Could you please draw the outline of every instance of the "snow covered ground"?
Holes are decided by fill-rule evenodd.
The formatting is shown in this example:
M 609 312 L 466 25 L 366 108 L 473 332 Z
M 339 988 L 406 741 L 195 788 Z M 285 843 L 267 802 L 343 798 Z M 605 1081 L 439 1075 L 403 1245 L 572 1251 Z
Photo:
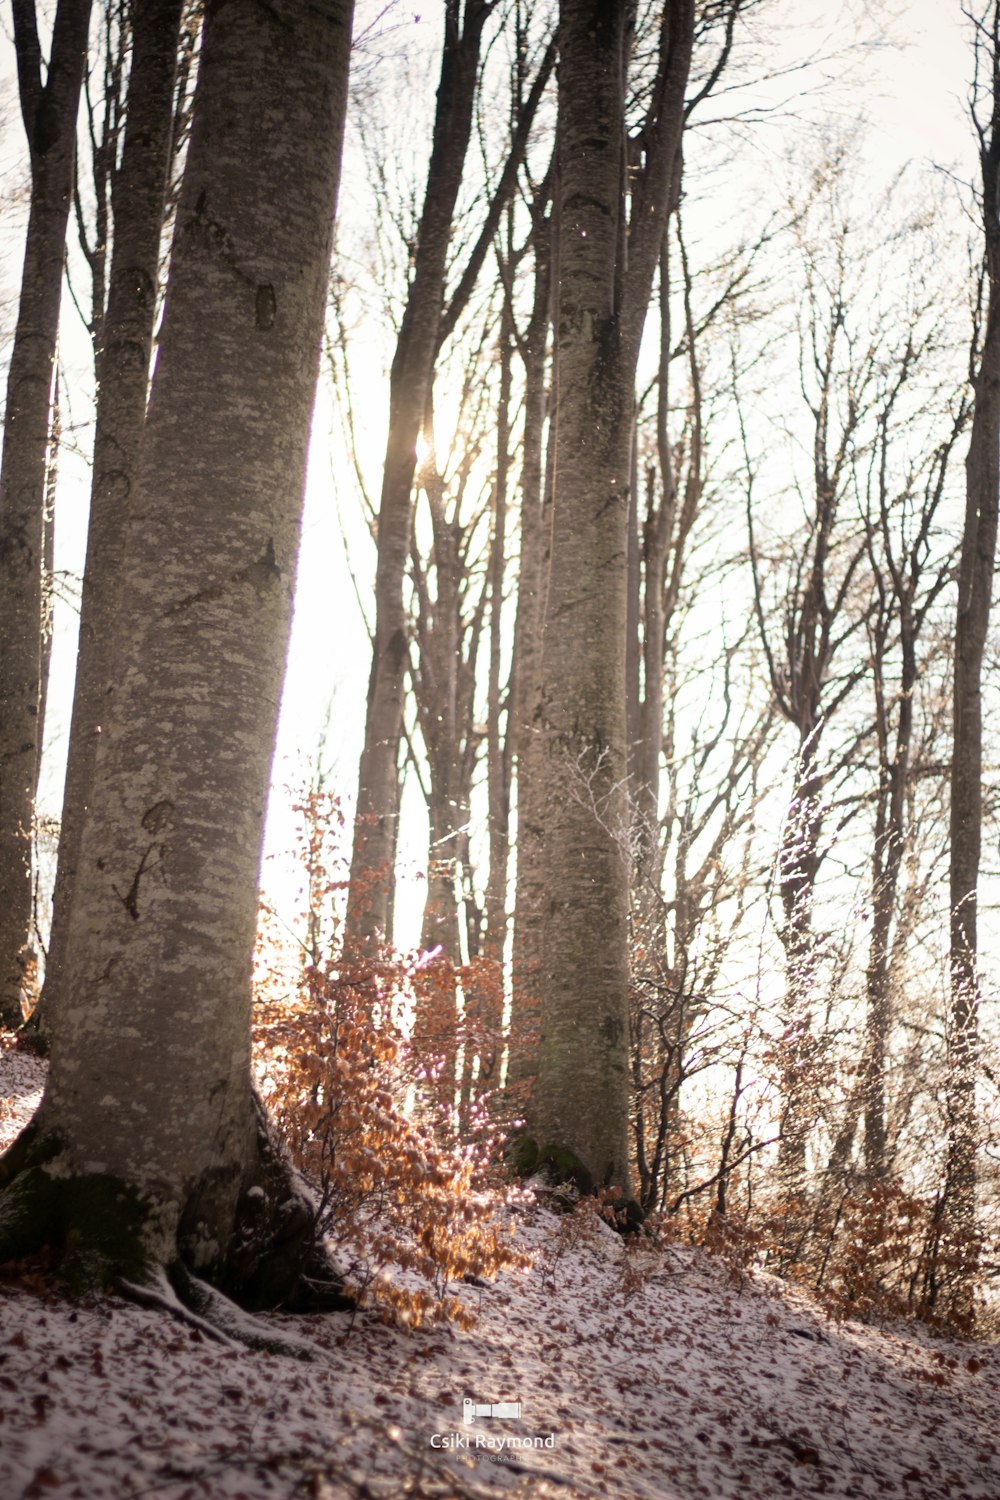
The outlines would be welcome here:
M 938 1341 L 923 1333 L 830 1323 L 808 1299 L 761 1275 L 733 1283 L 724 1266 L 693 1250 L 631 1252 L 604 1227 L 533 1210 L 524 1212 L 518 1238 L 534 1254 L 533 1268 L 462 1293 L 479 1314 L 473 1330 L 392 1331 L 369 1314 L 272 1319 L 315 1345 L 313 1363 L 224 1346 L 166 1316 L 111 1298 L 73 1304 L 56 1296 L 44 1276 L 0 1283 L 0 1499 L 165 1500 L 294 1500 L 411 1500 L 493 1496 L 608 1497 L 612 1500 L 771 1500 L 798 1495 L 1000 1500 L 1000 1347 Z M 0 1142 L 11 1137 L 36 1104 L 44 1073 L 34 1058 L 0 1051 Z M 520 1413 L 467 1415 L 465 1404 L 514 1403 Z

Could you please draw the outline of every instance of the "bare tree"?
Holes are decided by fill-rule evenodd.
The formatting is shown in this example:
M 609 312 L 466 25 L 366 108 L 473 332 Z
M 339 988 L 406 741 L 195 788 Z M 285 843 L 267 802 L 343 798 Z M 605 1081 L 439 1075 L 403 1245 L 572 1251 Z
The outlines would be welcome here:
M 700 350 L 718 342 L 717 327 L 724 319 L 735 325 L 754 285 L 756 265 L 774 230 L 770 223 L 748 244 L 740 244 L 701 271 L 702 306 L 696 304 L 697 289 L 685 243 L 679 205 L 664 238 L 659 267 L 659 357 L 654 379 L 637 403 L 635 468 L 629 522 L 629 624 L 627 642 L 629 749 L 629 783 L 633 802 L 635 862 L 633 899 L 637 915 L 648 895 L 648 920 L 656 921 L 663 870 L 659 850 L 661 760 L 664 744 L 665 704 L 670 676 L 666 666 L 674 614 L 681 596 L 690 540 L 702 506 L 707 476 L 706 439 L 707 402 Z M 680 417 L 680 433 L 670 430 Z M 645 415 L 651 397 L 653 416 Z
M 89 256 L 94 275 L 93 324 L 98 389 L 91 500 L 73 711 L 56 880 L 53 930 L 50 938 L 44 1000 L 47 1009 L 58 1004 L 79 851 L 104 711 L 113 688 L 112 650 L 121 590 L 126 538 L 144 426 L 155 313 L 158 305 L 160 246 L 173 141 L 175 83 L 182 0 L 139 0 L 134 9 L 121 163 L 110 174 L 105 158 L 116 151 L 114 132 L 104 135 L 95 162 L 99 203 L 109 174 L 113 227 L 99 217 Z M 104 267 L 110 239 L 110 271 L 105 304 Z
M 359 767 L 356 826 L 345 940 L 354 946 L 389 932 L 396 819 L 396 771 L 405 686 L 407 625 L 403 583 L 410 545 L 413 489 L 417 447 L 429 408 L 436 358 L 468 300 L 510 194 L 532 120 L 553 63 L 551 49 L 545 56 L 514 132 L 509 160 L 486 210 L 482 229 L 445 307 L 447 257 L 472 129 L 482 35 L 494 7 L 492 0 L 447 0 L 441 70 L 432 146 L 422 212 L 413 249 L 413 269 L 390 377 L 390 418 L 378 519 L 374 641 L 363 750 Z
M 626 158 L 625 100 L 632 38 L 628 5 L 565 0 L 561 8 L 557 192 L 558 243 L 551 549 L 543 587 L 539 710 L 549 811 L 545 850 L 546 901 L 539 1067 L 529 1105 L 529 1130 L 539 1152 L 583 1181 L 629 1186 L 628 1133 L 628 857 L 624 646 L 627 602 L 627 526 L 636 363 L 676 174 L 694 29 L 693 0 L 666 0 L 659 23 L 655 71 L 631 169 Z
M 32 914 L 32 833 L 39 750 L 42 653 L 46 475 L 52 393 L 68 216 L 72 196 L 77 112 L 86 54 L 90 0 L 60 0 L 55 14 L 46 76 L 34 0 L 16 0 L 13 10 L 20 104 L 31 164 L 31 196 L 17 323 L 8 374 L 0 480 L 0 610 L 5 624 L 0 635 L 0 1021 L 11 1027 L 21 1023 Z
M 799 379 L 811 431 L 811 474 L 800 490 L 801 528 L 789 543 L 763 556 L 752 479 L 747 488 L 747 517 L 755 609 L 772 692 L 778 709 L 795 734 L 795 763 L 777 859 L 776 884 L 781 910 L 780 935 L 786 960 L 784 1111 L 781 1157 L 790 1190 L 798 1193 L 803 1187 L 811 1112 L 809 1107 L 812 1012 L 818 975 L 813 911 L 824 850 L 823 834 L 826 788 L 831 772 L 822 754 L 828 723 L 851 694 L 864 669 L 844 651 L 865 622 L 851 591 L 867 557 L 864 529 L 844 511 L 862 445 L 880 351 L 857 336 L 851 324 L 849 228 L 837 229 L 835 212 L 812 240 L 807 219 L 796 230 L 804 272 L 804 312 L 799 323 Z M 826 191 L 827 172 L 816 173 L 821 195 Z
M 640 1204 L 646 1211 L 667 1206 L 687 1191 L 681 1091 L 690 1078 L 709 1067 L 722 1068 L 741 1055 L 747 1019 L 744 1006 L 733 1017 L 719 992 L 721 968 L 738 942 L 747 911 L 763 891 L 767 874 L 758 852 L 757 817 L 764 771 L 776 724 L 774 705 L 761 699 L 750 653 L 752 622 L 739 623 L 713 662 L 705 662 L 705 642 L 698 632 L 685 642 L 693 603 L 718 582 L 714 560 L 703 568 L 693 568 L 678 602 L 667 662 L 672 690 L 665 719 L 666 813 L 658 840 L 670 894 L 660 897 L 658 918 L 650 921 L 651 899 L 634 908 L 631 1019 L 633 1089 L 632 1118 Z M 732 577 L 732 561 L 722 576 Z
M 949 1152 L 945 1201 L 948 1235 L 962 1261 L 974 1262 L 977 1139 L 978 1015 L 979 1000 L 977 919 L 982 817 L 982 669 L 991 602 L 1000 490 L 1000 139 L 1000 6 L 993 0 L 973 21 L 975 28 L 975 74 L 971 115 L 979 140 L 983 242 L 980 321 L 972 353 L 973 416 L 966 466 L 966 507 L 961 546 L 955 640 L 950 832 L 951 982 L 948 1107 Z M 954 1295 L 960 1300 L 971 1296 L 969 1279 L 961 1276 Z
M 476 495 L 475 477 L 481 439 L 475 433 L 486 412 L 471 412 L 471 381 L 462 404 L 465 417 L 457 444 L 456 464 L 445 474 L 438 469 L 439 457 L 430 453 L 420 469 L 420 488 L 427 501 L 430 543 L 426 558 L 414 540 L 411 572 L 413 581 L 411 672 L 415 710 L 426 755 L 426 795 L 429 823 L 428 881 L 421 940 L 427 950 L 439 948 L 452 962 L 460 962 L 463 948 L 475 955 L 480 943 L 480 914 L 472 898 L 469 841 L 473 774 L 481 737 L 475 722 L 475 698 L 488 595 L 483 567 L 477 567 L 477 553 L 488 530 L 484 523 L 488 495 Z M 460 904 L 465 906 L 465 942 L 460 934 Z M 459 890 L 467 891 L 467 899 L 460 901 Z M 479 385 L 480 405 L 486 387 Z
M 948 416 L 949 425 L 940 441 L 901 468 L 895 450 L 914 428 L 940 426 L 936 388 L 914 409 L 906 410 L 911 385 L 927 383 L 932 363 L 941 356 L 938 327 L 927 319 L 928 309 L 910 309 L 904 346 L 892 361 L 877 400 L 877 435 L 871 451 L 864 495 L 865 525 L 874 600 L 867 624 L 874 705 L 875 789 L 871 868 L 871 929 L 866 977 L 866 1037 L 861 1079 L 864 1106 L 865 1167 L 871 1179 L 883 1177 L 890 1168 L 885 1074 L 892 1021 L 891 968 L 902 873 L 909 839 L 909 783 L 919 739 L 915 720 L 917 691 L 925 654 L 922 637 L 934 607 L 953 575 L 954 557 L 935 546 L 935 524 L 945 495 L 951 457 L 966 425 L 968 402 L 960 396 Z

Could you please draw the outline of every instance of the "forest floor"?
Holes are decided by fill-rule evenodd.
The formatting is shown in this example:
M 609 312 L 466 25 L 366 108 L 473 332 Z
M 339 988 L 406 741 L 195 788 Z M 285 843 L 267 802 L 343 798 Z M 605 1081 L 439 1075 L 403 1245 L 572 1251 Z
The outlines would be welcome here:
M 460 1294 L 479 1317 L 470 1332 L 438 1327 L 409 1333 L 387 1327 L 371 1313 L 272 1318 L 274 1327 L 296 1331 L 316 1347 L 313 1363 L 217 1343 L 163 1314 L 110 1297 L 73 1303 L 58 1294 L 50 1277 L 29 1274 L 0 1284 L 0 1498 L 81 1497 L 85 1500 L 294 1500 L 483 1500 L 494 1496 L 628 1500 L 775 1500 L 794 1495 L 1000 1500 L 1000 1346 L 941 1340 L 920 1329 L 833 1322 L 806 1296 L 761 1273 L 734 1278 L 726 1264 L 689 1248 L 628 1250 L 599 1220 L 527 1209 L 518 1216 L 518 1238 L 534 1265 Z M 44 1067 L 23 1053 L 0 1049 L 0 1145 L 14 1135 L 39 1098 Z M 520 1416 L 482 1415 L 466 1423 L 462 1403 L 519 1403 Z

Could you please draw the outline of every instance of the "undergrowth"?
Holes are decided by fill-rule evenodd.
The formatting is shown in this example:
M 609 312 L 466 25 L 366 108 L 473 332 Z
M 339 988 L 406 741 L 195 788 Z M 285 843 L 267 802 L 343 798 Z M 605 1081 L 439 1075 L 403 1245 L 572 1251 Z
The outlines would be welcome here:
M 725 1263 L 734 1282 L 741 1282 L 748 1272 L 765 1269 L 811 1292 L 831 1318 L 881 1324 L 914 1320 L 943 1333 L 972 1333 L 976 1324 L 957 1310 L 951 1289 L 964 1287 L 981 1259 L 979 1245 L 943 1244 L 941 1207 L 938 1199 L 916 1196 L 895 1179 L 867 1182 L 860 1179 L 841 1189 L 837 1197 L 821 1191 L 795 1198 L 763 1188 L 747 1206 L 734 1191 L 727 1212 L 720 1212 L 714 1203 L 687 1202 L 682 1213 L 650 1215 L 645 1227 L 648 1235 L 662 1243 L 698 1245 Z
M 304 909 L 306 940 L 295 940 L 268 911 L 262 913 L 255 980 L 254 1037 L 261 1095 L 294 1162 L 319 1194 L 321 1227 L 345 1265 L 348 1288 L 361 1305 L 373 1305 L 403 1327 L 447 1320 L 468 1328 L 475 1316 L 454 1291 L 455 1283 L 484 1281 L 527 1262 L 515 1248 L 504 1210 L 509 1196 L 493 1166 L 500 1153 L 484 1099 L 463 1091 L 459 1058 L 465 1045 L 456 1001 L 463 975 L 439 956 L 403 955 L 384 949 L 374 956 L 345 958 L 339 940 L 339 912 L 347 875 L 340 843 L 342 821 L 336 799 L 316 790 L 302 802 L 302 863 L 309 876 Z
M 499 964 L 480 959 L 460 968 L 441 953 L 402 955 L 390 948 L 345 955 L 340 924 L 349 877 L 343 819 L 336 798 L 319 787 L 301 803 L 304 891 L 299 934 L 283 931 L 273 914 L 262 914 L 255 994 L 255 1046 L 262 1095 L 294 1162 L 318 1191 L 322 1227 L 339 1252 L 355 1295 L 405 1326 L 446 1319 L 467 1327 L 472 1315 L 454 1289 L 526 1263 L 513 1246 L 505 1206 L 511 1191 L 498 1164 L 511 1121 L 495 1108 L 503 1049 L 513 1043 L 502 1032 L 503 996 Z M 693 1243 L 721 1258 L 737 1281 L 755 1268 L 771 1271 L 811 1291 L 832 1316 L 880 1322 L 914 1318 L 951 1332 L 972 1332 L 969 1291 L 984 1265 L 982 1245 L 945 1238 L 943 1206 L 931 1172 L 922 1195 L 900 1177 L 817 1173 L 794 1194 L 781 1182 L 766 1110 L 747 1082 L 753 1028 L 745 1028 L 735 1061 L 731 1099 L 700 1118 L 681 1107 L 681 1070 L 658 1030 L 652 1040 L 660 1114 L 636 1111 L 636 1179 L 647 1186 L 643 1244 Z M 567 1242 L 615 1220 L 622 1209 L 606 1195 L 582 1203 L 558 1232 Z M 775 1078 L 783 1076 L 784 1060 L 770 1058 Z

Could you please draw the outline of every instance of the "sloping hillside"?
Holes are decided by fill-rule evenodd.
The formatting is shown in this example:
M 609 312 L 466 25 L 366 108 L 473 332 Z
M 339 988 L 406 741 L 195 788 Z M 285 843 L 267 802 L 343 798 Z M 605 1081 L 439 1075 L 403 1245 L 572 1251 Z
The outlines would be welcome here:
M 912 1500 L 999 1500 L 1000 1440 L 996 1422 L 1000 1347 L 940 1342 L 922 1334 L 831 1323 L 809 1300 L 764 1276 L 733 1283 L 724 1266 L 696 1251 L 632 1251 L 592 1218 L 557 1218 L 534 1208 L 519 1216 L 518 1239 L 533 1254 L 532 1268 L 462 1292 L 479 1317 L 473 1330 L 395 1331 L 368 1314 L 275 1319 L 316 1346 L 311 1364 L 225 1345 L 158 1313 L 111 1298 L 74 1305 L 57 1297 L 43 1275 L 3 1283 L 0 1309 L 0 1494 L 8 1500 L 66 1496 L 94 1500 L 241 1500 L 267 1497 L 374 1500 L 502 1494 L 647 1500 L 764 1500 L 793 1495 L 908 1497 Z M 10 1051 L 0 1053 L 0 1130 L 7 1139 L 32 1109 L 42 1082 L 41 1064 Z M 520 1414 L 482 1413 L 468 1420 L 464 1403 L 518 1405 Z

